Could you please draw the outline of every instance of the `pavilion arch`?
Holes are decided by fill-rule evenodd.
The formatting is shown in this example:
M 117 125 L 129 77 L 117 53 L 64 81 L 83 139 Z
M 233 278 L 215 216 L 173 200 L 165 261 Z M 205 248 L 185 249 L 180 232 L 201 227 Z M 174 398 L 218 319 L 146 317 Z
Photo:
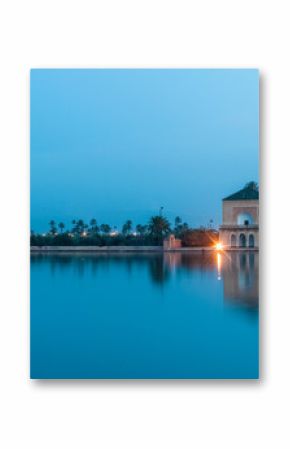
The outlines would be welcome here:
M 243 233 L 242 232 L 239 236 L 239 247 L 244 247 L 248 246 L 246 244 L 246 235 Z
M 255 248 L 255 238 L 253 234 L 251 234 L 250 233 L 249 238 L 248 246 L 253 248 L 254 246 Z
M 230 243 L 231 247 L 236 247 L 237 243 L 237 241 L 236 234 L 232 234 L 231 237 Z
M 240 225 L 250 225 L 254 223 L 254 220 L 251 214 L 249 213 L 241 212 L 243 213 L 239 213 L 237 217 L 237 224 Z

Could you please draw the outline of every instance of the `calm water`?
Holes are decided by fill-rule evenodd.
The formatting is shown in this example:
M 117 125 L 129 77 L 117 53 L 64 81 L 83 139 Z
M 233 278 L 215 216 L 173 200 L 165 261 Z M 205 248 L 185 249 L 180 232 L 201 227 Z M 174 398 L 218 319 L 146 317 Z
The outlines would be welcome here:
M 31 255 L 31 378 L 258 378 L 258 253 L 248 252 L 233 252 L 226 255 L 208 254 L 172 254 L 84 255 Z

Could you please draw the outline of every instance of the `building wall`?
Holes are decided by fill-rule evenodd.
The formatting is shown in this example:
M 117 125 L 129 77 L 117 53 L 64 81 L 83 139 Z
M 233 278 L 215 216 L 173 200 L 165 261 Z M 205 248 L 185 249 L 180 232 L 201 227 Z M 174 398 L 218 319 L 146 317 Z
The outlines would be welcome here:
M 233 246 L 240 247 L 240 235 L 245 234 L 245 247 L 249 247 L 249 238 L 252 233 L 254 240 L 254 247 L 259 248 L 259 200 L 239 200 L 237 201 L 223 201 L 223 223 L 220 228 L 219 237 L 220 243 L 225 247 L 233 247 L 231 237 L 234 234 L 236 238 L 236 244 Z M 252 220 L 248 225 L 238 224 L 238 216 L 241 214 L 251 214 Z
M 238 201 L 223 201 L 223 225 L 233 225 L 237 224 L 237 218 L 240 213 L 246 213 L 250 214 L 253 218 L 253 223 L 258 225 L 259 221 L 259 200 L 242 200 Z
M 235 229 L 227 230 L 221 229 L 219 235 L 219 240 L 222 245 L 226 247 L 231 246 L 231 236 L 234 235 L 236 236 L 236 247 L 239 247 L 239 242 L 240 234 L 244 234 L 246 238 L 246 247 L 249 247 L 249 237 L 251 233 L 254 237 L 254 247 L 258 248 L 259 246 L 259 230 L 257 229 L 254 230 L 250 229 Z
M 164 239 L 163 244 L 163 246 L 164 250 L 177 249 L 181 247 L 182 245 L 181 241 L 180 239 L 176 239 L 174 235 L 172 234 L 166 239 Z

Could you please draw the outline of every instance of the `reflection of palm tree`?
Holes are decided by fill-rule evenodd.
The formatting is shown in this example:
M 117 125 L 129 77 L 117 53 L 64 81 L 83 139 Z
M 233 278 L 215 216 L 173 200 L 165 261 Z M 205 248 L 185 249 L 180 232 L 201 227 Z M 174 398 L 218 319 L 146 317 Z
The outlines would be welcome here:
M 148 258 L 149 268 L 150 273 L 152 281 L 156 284 L 162 285 L 163 284 L 168 280 L 170 276 L 170 272 L 169 268 L 164 265 L 163 260 L 163 256 L 154 256 L 156 257 Z
M 168 220 L 166 218 L 159 215 L 159 216 L 152 216 L 149 222 L 148 229 L 152 237 L 158 244 L 162 244 L 163 239 L 170 231 L 170 224 Z

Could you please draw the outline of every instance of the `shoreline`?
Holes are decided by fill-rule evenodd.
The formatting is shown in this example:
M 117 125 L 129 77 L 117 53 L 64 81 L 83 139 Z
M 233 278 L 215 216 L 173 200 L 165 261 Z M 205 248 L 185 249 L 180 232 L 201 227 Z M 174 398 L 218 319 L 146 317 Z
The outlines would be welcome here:
M 104 247 L 96 246 L 30 246 L 30 252 L 33 253 L 42 252 L 40 253 L 57 252 L 93 252 L 97 253 L 118 252 L 125 252 L 123 253 L 132 252 L 156 252 L 154 253 L 177 252 L 179 253 L 184 252 L 210 252 L 239 251 L 253 251 L 258 252 L 259 248 L 240 247 L 228 248 L 219 251 L 214 247 L 184 247 L 178 248 L 164 249 L 163 246 L 102 246 Z

